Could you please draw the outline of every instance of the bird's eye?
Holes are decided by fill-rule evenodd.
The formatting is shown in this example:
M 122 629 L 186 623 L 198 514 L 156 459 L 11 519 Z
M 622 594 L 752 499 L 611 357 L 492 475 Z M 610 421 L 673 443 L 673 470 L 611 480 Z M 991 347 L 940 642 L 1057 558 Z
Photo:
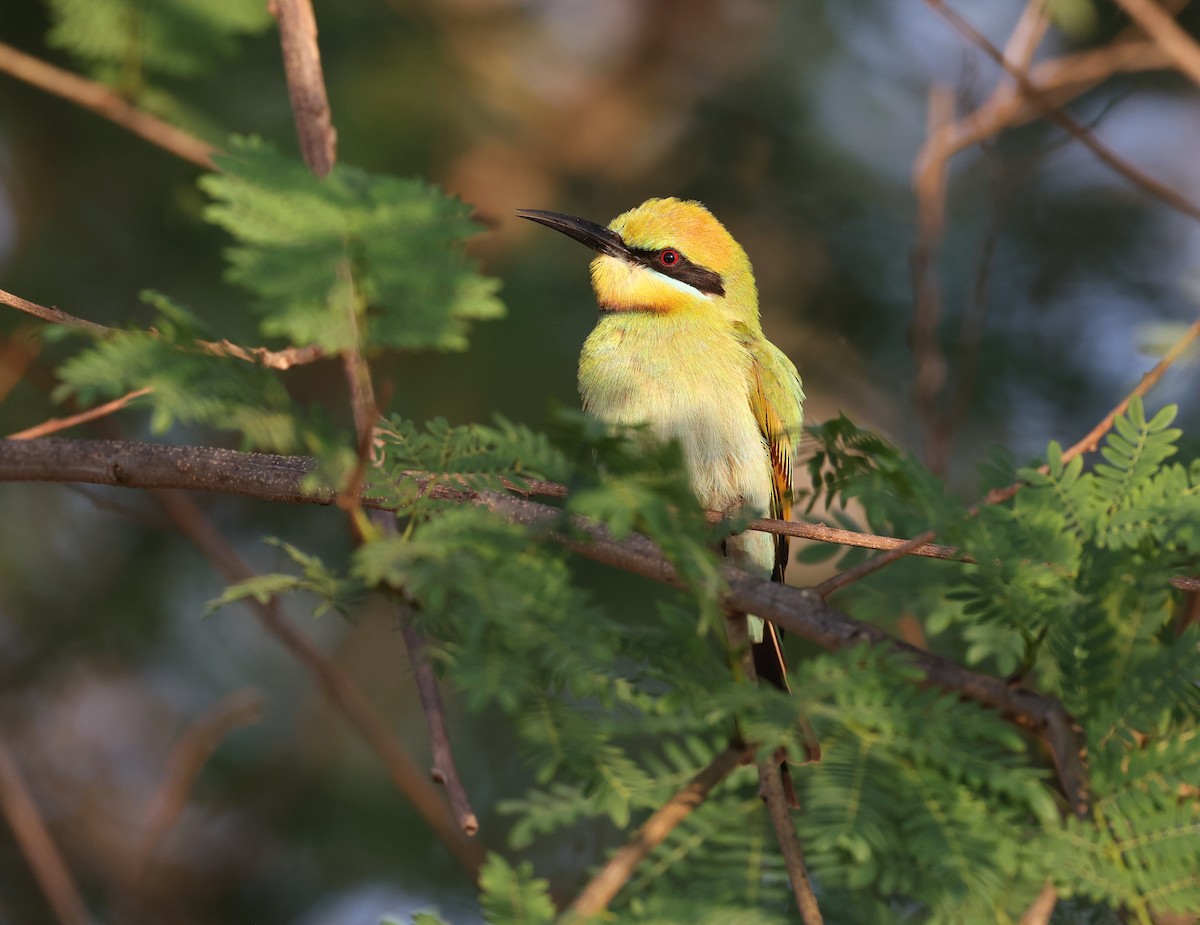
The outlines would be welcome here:
M 679 263 L 681 256 L 677 250 L 670 248 L 661 250 L 658 257 L 660 263 L 666 267 L 672 267 Z

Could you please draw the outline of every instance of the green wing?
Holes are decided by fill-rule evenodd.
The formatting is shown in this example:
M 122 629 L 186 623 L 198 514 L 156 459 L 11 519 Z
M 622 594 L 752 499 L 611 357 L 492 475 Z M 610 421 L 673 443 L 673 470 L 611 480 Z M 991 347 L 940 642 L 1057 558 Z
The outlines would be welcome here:
M 760 337 L 748 345 L 752 355 L 755 380 L 750 398 L 751 406 L 769 449 L 772 468 L 772 499 L 770 517 L 790 520 L 793 496 L 792 466 L 802 433 L 804 395 L 800 377 L 794 365 L 783 352 L 764 338 Z M 785 535 L 776 538 L 776 559 L 773 578 L 782 582 L 787 561 L 788 539 Z

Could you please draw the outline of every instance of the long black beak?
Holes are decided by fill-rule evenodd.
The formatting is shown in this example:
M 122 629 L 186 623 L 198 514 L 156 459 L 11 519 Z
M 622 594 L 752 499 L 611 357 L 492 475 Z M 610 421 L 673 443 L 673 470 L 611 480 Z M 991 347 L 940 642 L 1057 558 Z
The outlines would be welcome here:
M 531 209 L 516 209 L 515 215 L 539 223 L 558 231 L 584 244 L 597 252 L 627 259 L 631 255 L 620 235 L 603 226 L 581 218 L 555 212 Z

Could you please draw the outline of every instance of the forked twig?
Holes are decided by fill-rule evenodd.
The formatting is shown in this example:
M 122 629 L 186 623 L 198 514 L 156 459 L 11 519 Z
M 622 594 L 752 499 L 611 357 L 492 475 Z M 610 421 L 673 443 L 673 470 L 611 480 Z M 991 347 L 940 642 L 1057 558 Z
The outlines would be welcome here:
M 1143 397 L 1162 377 L 1169 368 L 1183 356 L 1191 345 L 1200 335 L 1200 317 L 1198 317 L 1164 355 L 1154 367 L 1143 375 L 1136 386 L 1082 438 L 1063 452 L 1063 461 L 1067 462 L 1079 455 L 1094 451 L 1103 437 L 1112 427 L 1116 418 L 1126 411 L 1133 397 Z M 853 583 L 910 554 L 923 554 L 938 558 L 951 558 L 937 553 L 948 548 L 929 546 L 936 537 L 936 531 L 928 530 L 893 547 L 883 554 L 864 561 L 852 569 L 837 574 L 814 587 L 817 593 L 825 597 Z M 1001 503 L 1012 498 L 1026 483 L 1017 481 L 1004 488 L 991 490 L 981 502 L 970 509 L 968 515 L 976 515 L 982 506 Z M 1200 582 L 1189 578 L 1172 579 L 1172 585 L 1183 590 L 1191 590 L 1194 585 L 1200 588 Z M 1050 471 L 1044 464 L 1040 470 L 1044 473 Z M 923 547 L 928 550 L 924 553 L 916 552 Z
M 924 0 L 928 5 L 942 16 L 957 30 L 1008 72 L 1017 82 L 1023 94 L 1042 110 L 1043 114 L 1091 151 L 1103 163 L 1116 173 L 1172 208 L 1192 218 L 1200 220 L 1200 206 L 1170 187 L 1145 174 L 1099 142 L 1089 130 L 1068 114 L 1049 96 L 1033 83 L 1024 69 L 1007 60 L 1002 52 L 964 18 L 946 4 L 944 0 Z

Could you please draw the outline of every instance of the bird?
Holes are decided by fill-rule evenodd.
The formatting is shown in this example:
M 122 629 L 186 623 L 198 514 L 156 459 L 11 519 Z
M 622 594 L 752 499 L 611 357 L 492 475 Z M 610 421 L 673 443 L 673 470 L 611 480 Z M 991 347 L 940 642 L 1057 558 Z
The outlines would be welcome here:
M 567 214 L 534 209 L 516 209 L 516 215 L 558 231 L 595 251 L 589 272 L 599 307 L 598 321 L 582 347 L 577 380 L 584 412 L 612 425 L 646 425 L 659 440 L 680 443 L 692 491 L 706 509 L 728 512 L 743 510 L 789 520 L 793 501 L 792 463 L 802 434 L 804 392 L 795 364 L 762 334 L 756 282 L 746 251 L 702 202 L 655 197 L 618 216 L 606 226 Z M 784 582 L 789 538 L 748 531 L 725 539 L 725 555 L 740 568 Z M 779 629 L 751 615 L 748 626 L 756 674 L 781 690 L 790 690 Z

